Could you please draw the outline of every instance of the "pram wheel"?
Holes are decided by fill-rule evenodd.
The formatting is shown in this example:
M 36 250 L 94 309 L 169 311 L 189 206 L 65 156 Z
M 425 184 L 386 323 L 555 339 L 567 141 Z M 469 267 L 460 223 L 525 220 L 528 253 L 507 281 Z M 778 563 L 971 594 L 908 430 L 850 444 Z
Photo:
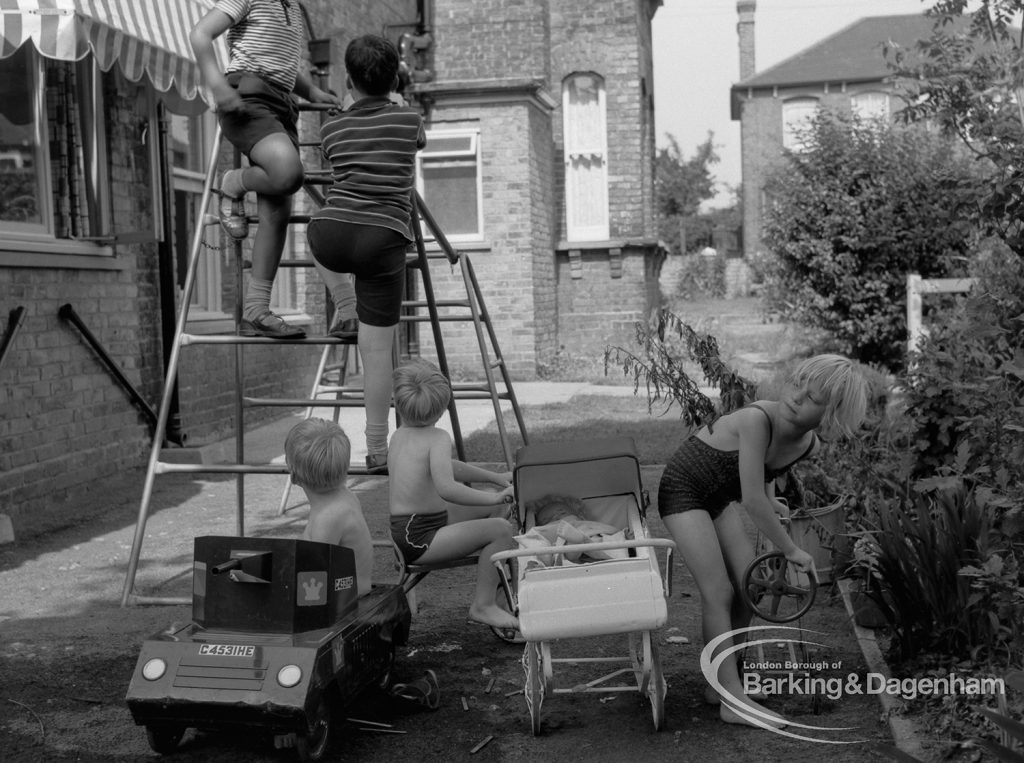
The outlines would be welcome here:
M 657 645 L 652 638 L 650 630 L 639 633 L 629 633 L 633 669 L 640 693 L 646 695 L 651 705 L 652 716 L 655 732 L 663 729 L 665 717 L 664 704 L 667 687 L 660 664 L 660 658 Z
M 817 583 L 814 575 L 806 575 L 806 586 L 796 580 L 797 571 L 791 569 L 788 561 L 782 552 L 777 550 L 761 554 L 748 567 L 743 576 L 741 589 L 754 613 L 760 618 L 773 623 L 787 623 L 798 619 L 808 612 L 816 597 Z
M 541 707 L 543 702 L 545 690 L 545 680 L 542 672 L 543 668 L 542 646 L 541 642 L 527 642 L 524 651 L 523 662 L 526 678 L 524 692 L 531 719 L 532 734 L 538 737 L 541 727 Z

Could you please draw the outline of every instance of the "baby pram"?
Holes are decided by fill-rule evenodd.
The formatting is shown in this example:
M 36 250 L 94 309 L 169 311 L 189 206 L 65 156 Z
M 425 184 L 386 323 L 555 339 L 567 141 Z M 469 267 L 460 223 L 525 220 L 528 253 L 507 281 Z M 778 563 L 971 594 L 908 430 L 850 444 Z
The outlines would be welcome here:
M 526 640 L 523 662 L 526 675 L 525 695 L 534 734 L 540 733 L 540 712 L 545 695 L 579 692 L 638 692 L 650 700 L 655 730 L 663 727 L 666 686 L 652 632 L 666 623 L 672 540 L 650 537 L 646 525 L 647 498 L 642 486 L 637 454 L 631 437 L 591 441 L 535 444 L 518 449 L 514 474 L 516 505 L 522 531 L 529 531 L 534 525 L 532 506 L 536 500 L 551 494 L 570 495 L 583 501 L 584 519 L 620 528 L 622 539 L 519 549 L 495 554 L 492 558 L 504 575 L 507 560 L 515 578 L 508 587 L 516 605 L 522 637 Z M 564 648 L 563 640 L 628 633 L 628 653 L 623 657 L 552 657 L 552 647 Z M 563 686 L 555 682 L 554 665 L 615 663 L 622 667 L 589 681 Z M 660 575 L 655 549 L 666 548 L 666 575 Z

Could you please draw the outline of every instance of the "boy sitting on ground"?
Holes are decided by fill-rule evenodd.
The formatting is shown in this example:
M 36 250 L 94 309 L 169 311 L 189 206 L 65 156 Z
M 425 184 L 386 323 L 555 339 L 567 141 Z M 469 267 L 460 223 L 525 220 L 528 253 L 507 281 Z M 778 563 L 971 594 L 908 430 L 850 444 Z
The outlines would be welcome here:
M 331 421 L 310 417 L 298 423 L 290 430 L 285 443 L 285 455 L 292 482 L 302 488 L 310 505 L 309 515 L 302 539 L 345 546 L 354 552 L 358 596 L 370 592 L 373 561 L 372 539 L 358 497 L 346 486 L 351 450 L 349 440 L 339 425 Z

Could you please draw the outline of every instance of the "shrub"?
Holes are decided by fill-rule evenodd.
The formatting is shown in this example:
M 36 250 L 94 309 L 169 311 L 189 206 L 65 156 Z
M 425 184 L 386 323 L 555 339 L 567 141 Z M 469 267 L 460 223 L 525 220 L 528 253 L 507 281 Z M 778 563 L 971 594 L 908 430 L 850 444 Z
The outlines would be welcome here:
M 677 287 L 677 295 L 685 299 L 692 299 L 701 297 L 716 298 L 721 298 L 725 296 L 726 289 L 725 276 L 725 257 L 721 254 L 706 256 L 702 254 L 689 254 L 683 256 Z
M 837 341 L 837 351 L 863 362 L 895 370 L 903 367 L 905 339 L 905 277 L 911 271 L 930 278 L 951 275 L 972 244 L 972 231 L 962 220 L 961 211 L 969 202 L 976 170 L 952 143 L 922 130 L 883 126 L 850 116 L 821 111 L 808 128 L 803 152 L 788 154 L 784 163 L 771 173 L 765 185 L 771 202 L 766 212 L 762 237 L 773 256 L 765 260 L 767 291 L 777 301 L 772 307 L 797 322 L 827 330 Z
M 915 423 L 912 445 L 916 477 L 953 465 L 958 474 L 970 473 L 1002 490 L 1024 483 L 1024 262 L 999 246 L 979 258 L 971 268 L 977 284 L 962 304 L 934 325 L 912 361 L 912 371 L 908 374 L 905 395 L 907 413 Z

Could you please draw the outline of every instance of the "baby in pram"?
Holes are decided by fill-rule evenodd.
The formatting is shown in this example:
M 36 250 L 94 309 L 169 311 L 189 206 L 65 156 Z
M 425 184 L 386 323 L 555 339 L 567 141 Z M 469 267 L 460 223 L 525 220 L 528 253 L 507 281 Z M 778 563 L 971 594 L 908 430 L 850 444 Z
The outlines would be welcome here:
M 534 526 L 526 533 L 515 538 L 521 547 L 530 547 L 580 544 L 607 541 L 625 540 L 625 531 L 611 524 L 585 519 L 586 508 L 582 500 L 571 495 L 557 494 L 548 494 L 526 504 L 527 509 L 534 519 Z M 615 549 L 586 554 L 589 559 L 601 559 L 626 557 L 625 550 Z M 580 561 L 583 553 L 564 554 L 565 559 L 574 563 Z

